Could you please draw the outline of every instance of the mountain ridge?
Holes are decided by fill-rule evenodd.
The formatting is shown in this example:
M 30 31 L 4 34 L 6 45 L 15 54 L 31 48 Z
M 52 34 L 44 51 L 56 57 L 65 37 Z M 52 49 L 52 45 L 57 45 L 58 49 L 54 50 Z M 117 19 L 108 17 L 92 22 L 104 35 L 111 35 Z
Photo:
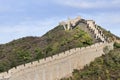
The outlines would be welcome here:
M 76 24 L 74 25 L 75 27 L 72 26 L 73 28 L 70 28 L 71 24 L 69 19 L 67 23 L 68 24 L 70 25 L 68 30 L 66 30 L 64 29 L 64 25 L 59 25 L 45 34 L 41 37 L 29 37 L 23 38 L 16 40 L 13 41 L 4 45 L 1 45 L 0 48 L 0 63 L 1 67 L 0 70 L 1 72 L 10 69 L 12 67 L 29 62 L 40 59 L 50 56 L 55 55 L 57 53 L 59 53 L 73 48 L 80 47 L 84 47 L 88 45 L 90 45 L 94 43 L 99 42 L 101 41 L 99 37 L 101 36 L 100 35 L 96 35 L 92 34 L 96 31 L 91 30 L 93 29 L 88 28 L 88 24 L 87 24 L 86 20 L 82 19 L 78 17 L 75 20 L 77 22 L 75 22 Z M 113 34 L 111 38 L 110 36 L 111 36 L 111 33 L 106 33 L 110 35 L 109 37 L 110 37 L 112 41 L 113 38 Z M 91 20 L 93 24 L 94 23 L 95 25 L 95 22 Z M 74 19 L 71 21 L 74 22 L 74 20 Z M 95 36 L 100 36 L 98 37 Z M 75 23 L 71 23 L 73 24 Z M 98 25 L 97 27 L 99 27 Z M 77 21 L 76 20 L 77 19 Z
M 93 20 L 91 20 L 87 22 L 83 22 L 83 19 L 77 18 L 77 21 L 75 18 L 75 22 L 74 24 L 74 20 L 68 20 L 68 22 L 61 25 L 61 24 L 57 26 L 57 27 L 52 30 L 51 30 L 41 37 L 39 38 L 34 37 L 22 38 L 18 40 L 16 40 L 12 42 L 2 46 L 1 48 L 0 46 L 1 54 L 2 54 L 0 57 L 0 72 L 5 71 L 13 67 L 15 67 L 21 64 L 24 64 L 25 67 L 25 63 L 31 62 L 31 64 L 35 64 L 36 63 L 32 61 L 38 60 L 41 59 L 48 61 L 46 60 L 47 58 L 49 62 L 49 56 L 54 57 L 56 53 L 64 52 L 64 51 L 68 50 L 66 54 L 62 53 L 61 55 L 62 57 L 62 54 L 66 56 L 71 54 L 69 54 L 72 50 L 69 49 L 71 49 L 79 47 L 79 48 L 84 47 L 84 49 L 89 49 L 91 48 L 86 46 L 93 45 L 90 47 L 96 47 L 92 49 L 96 52 L 95 53 L 99 53 L 99 55 L 94 55 L 94 58 L 90 58 L 92 59 L 90 61 L 94 59 L 96 57 L 102 55 L 100 54 L 104 54 L 103 51 L 103 47 L 110 45 L 108 48 L 112 47 L 113 43 L 111 46 L 110 42 L 111 44 L 116 38 L 117 37 L 113 35 L 109 32 L 103 30 L 98 26 L 97 26 Z M 101 51 L 99 52 L 97 52 L 96 46 L 100 46 L 99 50 Z M 5 52 L 6 50 L 6 55 L 1 53 Z M 99 44 L 99 42 L 102 42 L 102 44 Z M 85 64 L 89 62 L 87 60 Z M 8 55 L 9 53 L 9 56 L 5 56 Z M 88 54 L 87 51 L 86 54 Z M 110 36 L 105 36 L 108 35 Z M 82 50 L 81 48 L 80 50 Z M 60 55 L 59 53 L 58 55 Z M 11 72 L 10 73 L 11 75 Z

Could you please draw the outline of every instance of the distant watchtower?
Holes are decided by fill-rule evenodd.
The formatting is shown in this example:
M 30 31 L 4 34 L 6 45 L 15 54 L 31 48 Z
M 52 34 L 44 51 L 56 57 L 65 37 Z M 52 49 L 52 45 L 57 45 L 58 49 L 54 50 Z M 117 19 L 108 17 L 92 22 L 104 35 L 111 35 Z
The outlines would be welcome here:
M 81 17 L 79 15 L 77 18 L 73 19 L 68 18 L 68 20 L 67 21 L 63 21 L 58 24 L 61 25 L 63 26 L 65 30 L 69 30 L 76 26 L 76 25 L 81 19 Z
M 87 20 L 87 24 L 90 26 L 88 27 L 95 28 L 95 21 L 91 20 Z

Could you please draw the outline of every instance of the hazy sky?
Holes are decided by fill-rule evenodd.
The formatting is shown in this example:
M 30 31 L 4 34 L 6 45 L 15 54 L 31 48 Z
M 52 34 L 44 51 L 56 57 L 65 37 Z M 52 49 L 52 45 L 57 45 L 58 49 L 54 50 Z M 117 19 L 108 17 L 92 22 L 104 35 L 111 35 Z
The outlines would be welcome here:
M 86 19 L 92 19 L 96 21 L 96 23 L 119 36 L 120 36 L 120 0 L 0 0 L 0 44 L 6 43 L 15 39 L 16 39 L 27 36 L 40 36 L 47 32 L 49 30 L 53 28 L 58 25 L 59 22 L 63 20 L 66 20 L 68 17 L 73 18 L 79 15 Z

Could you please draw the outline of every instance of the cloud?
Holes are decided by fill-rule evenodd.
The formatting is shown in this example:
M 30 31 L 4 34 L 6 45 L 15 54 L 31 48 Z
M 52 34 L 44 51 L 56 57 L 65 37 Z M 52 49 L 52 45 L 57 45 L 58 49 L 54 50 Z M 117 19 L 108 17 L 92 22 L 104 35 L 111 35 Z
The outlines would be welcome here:
M 103 9 L 108 8 L 106 9 L 111 8 L 118 8 L 119 7 L 120 9 L 120 1 L 118 0 L 108 0 L 110 1 L 106 0 L 78 0 L 80 1 L 76 0 L 56 0 L 56 3 L 62 5 L 76 8 L 85 9 L 92 9 L 105 8 Z
M 114 13 L 105 12 L 103 13 L 104 12 L 101 12 L 92 14 L 88 13 L 84 14 L 86 13 L 78 13 L 78 15 L 81 15 L 87 19 L 93 19 L 99 22 L 99 23 L 106 24 L 104 23 L 115 24 L 120 24 L 120 18 L 119 20 L 120 16 L 119 14 L 120 14 L 119 12 L 117 13 L 118 12 Z
M 75 17 L 79 15 L 87 19 L 92 19 L 96 21 L 96 23 L 107 29 L 109 29 L 116 34 L 120 36 L 119 29 L 120 31 L 119 23 L 120 25 L 120 4 L 120 0 L 49 0 L 51 1 L 47 0 L 0 0 L 0 43 L 4 43 L 21 37 L 30 36 L 40 36 L 42 35 L 49 30 L 55 27 L 60 21 L 68 19 L 65 17 Z
M 28 9 L 32 9 L 35 8 L 33 9 L 40 7 L 42 7 L 46 5 L 49 5 L 50 1 L 48 0 L 0 0 L 0 12 L 24 12 L 30 10 Z
M 56 23 L 57 19 L 55 18 L 50 18 L 52 19 L 41 20 L 43 21 L 39 20 L 32 20 L 28 21 L 30 20 L 26 21 L 23 21 L 17 24 L 8 26 L 0 26 L 1 27 L 0 32 L 1 33 L 23 33 L 27 32 L 27 33 L 31 32 L 40 31 L 47 29 L 47 30 L 53 27 L 54 25 L 55 27 L 55 25 L 57 22 Z
M 1 5 L 0 3 L 0 14 L 2 12 L 6 12 L 10 11 L 10 6 L 6 5 L 1 4 L 3 5 Z
M 58 23 L 60 19 L 56 18 L 48 18 L 50 19 L 38 20 L 32 20 L 28 21 L 30 20 L 26 21 L 23 21 L 18 24 L 8 26 L 4 26 L 0 25 L 0 29 L 1 27 L 0 32 L 0 43 L 4 43 L 14 40 L 12 39 L 17 39 L 22 37 L 31 36 L 39 36 L 39 37 L 44 34 L 51 29 L 55 27 Z
M 119 13 L 111 13 L 107 12 L 105 13 L 97 13 L 93 14 L 85 13 L 87 14 L 83 13 L 79 13 L 76 15 L 81 15 L 83 18 L 88 19 L 93 19 L 96 23 L 97 24 L 108 30 L 109 30 L 113 33 L 119 36 L 120 36 L 120 25 L 119 27 L 120 21 L 120 17 Z

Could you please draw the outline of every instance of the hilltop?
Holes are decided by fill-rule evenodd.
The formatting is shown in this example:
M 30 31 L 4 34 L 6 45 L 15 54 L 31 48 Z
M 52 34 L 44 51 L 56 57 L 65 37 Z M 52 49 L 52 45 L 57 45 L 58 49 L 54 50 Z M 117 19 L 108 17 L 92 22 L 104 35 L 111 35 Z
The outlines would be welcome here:
M 95 31 L 91 31 L 88 27 L 88 24 L 87 24 L 85 19 L 81 19 L 76 23 L 78 24 L 72 25 L 72 29 L 71 27 L 69 27 L 65 29 L 64 24 L 56 26 L 55 28 L 49 31 L 41 37 L 26 37 L 18 39 L 6 44 L 0 45 L 0 72 L 6 71 L 13 67 L 30 62 L 51 56 L 70 49 L 80 47 L 85 47 L 89 45 L 91 45 L 95 43 L 103 41 L 101 40 L 103 39 L 99 36 L 101 38 L 95 37 L 97 36 L 92 33 Z M 116 36 L 115 36 L 108 31 L 107 31 L 99 26 L 96 26 L 100 28 L 101 28 L 107 39 L 109 38 L 108 42 L 109 41 L 113 41 Z

